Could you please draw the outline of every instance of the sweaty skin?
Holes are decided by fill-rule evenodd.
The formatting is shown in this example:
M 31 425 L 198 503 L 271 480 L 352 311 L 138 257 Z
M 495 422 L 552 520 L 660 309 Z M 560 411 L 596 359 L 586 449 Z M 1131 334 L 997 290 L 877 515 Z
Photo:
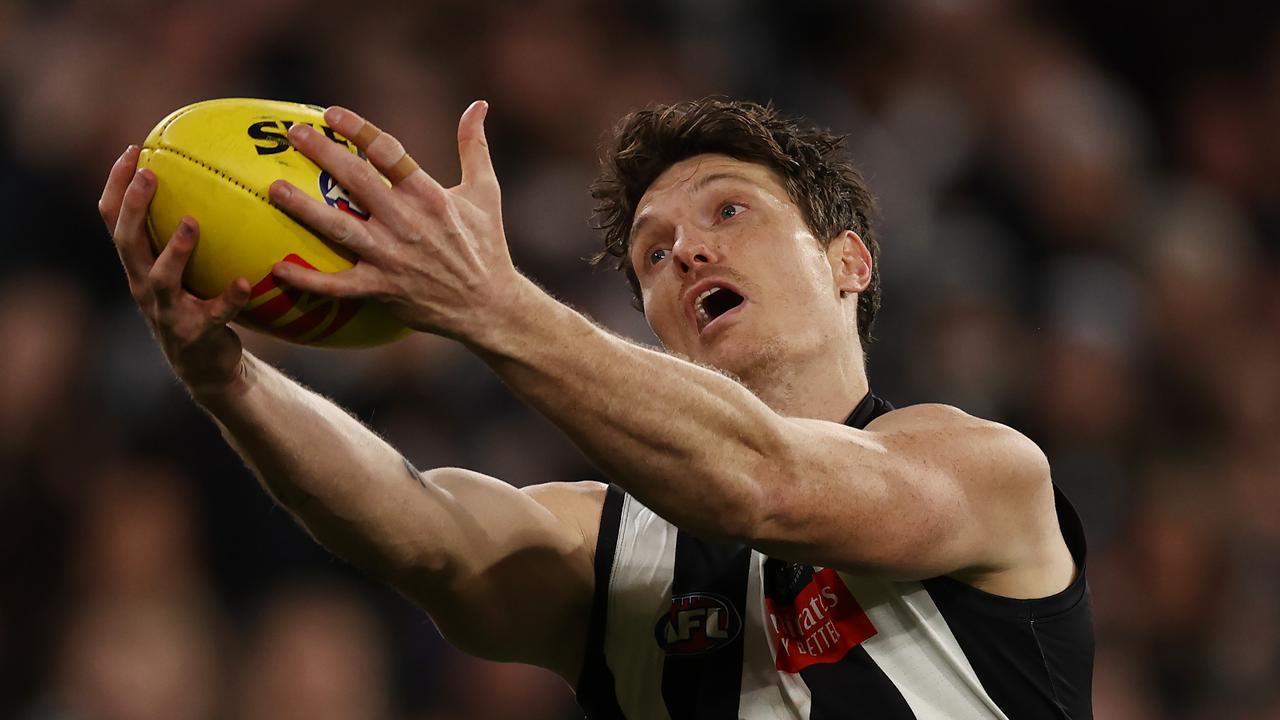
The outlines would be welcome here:
M 541 290 L 513 268 L 503 232 L 500 191 L 482 129 L 487 104 L 475 103 L 458 126 L 463 182 L 445 189 L 420 169 L 389 188 L 368 166 L 303 125 L 292 128 L 289 141 L 336 177 L 374 217 L 363 224 L 278 182 L 271 197 L 283 209 L 361 257 L 353 269 L 332 275 L 279 265 L 275 274 L 296 287 L 339 297 L 373 297 L 388 303 L 405 325 L 463 341 L 533 407 L 556 423 L 614 481 L 675 524 L 700 536 L 745 542 L 770 556 L 902 579 L 949 574 L 995 594 L 1026 598 L 1057 593 L 1073 579 L 1074 566 L 1057 526 L 1047 462 L 1038 447 L 1012 429 L 937 404 L 902 408 L 858 431 L 839 424 L 868 389 L 856 327 L 856 300 L 871 278 L 871 257 L 855 232 L 815 239 L 775 175 L 761 166 L 718 155 L 697 156 L 673 165 L 649 188 L 639 205 L 631 260 L 641 282 L 647 319 L 670 353 L 643 348 L 610 334 Z M 429 471 L 412 483 L 397 453 L 340 410 L 242 351 L 225 323 L 243 303 L 238 283 L 213 305 L 192 306 L 178 284 L 195 232 L 152 259 L 140 220 L 157 178 L 133 171 L 128 152 L 111 175 L 102 205 L 135 293 L 175 370 L 272 492 L 327 546 L 384 576 L 424 606 L 451 639 L 474 654 L 547 666 L 574 682 L 593 581 L 591 562 L 603 493 L 601 484 L 553 484 L 523 491 L 477 474 L 453 469 Z M 688 304 L 708 283 L 729 285 L 745 302 L 708 325 Z M 392 136 L 380 132 L 361 148 L 383 174 L 403 160 L 404 150 Z M 361 137 L 363 118 L 333 107 L 325 120 L 346 137 Z M 206 368 L 193 360 L 211 352 L 225 361 Z M 539 622 L 511 623 L 530 612 Z

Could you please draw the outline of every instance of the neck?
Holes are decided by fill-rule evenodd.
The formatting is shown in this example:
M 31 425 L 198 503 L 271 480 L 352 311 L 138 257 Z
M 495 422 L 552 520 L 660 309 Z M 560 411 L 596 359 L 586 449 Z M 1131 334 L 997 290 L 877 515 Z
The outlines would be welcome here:
M 741 382 L 775 411 L 784 416 L 843 422 L 869 390 L 862 352 L 856 342 L 849 351 L 840 353 L 834 358 L 829 354 L 812 358 L 807 362 L 784 361 L 764 363 L 756 367 L 753 372 L 740 378 Z

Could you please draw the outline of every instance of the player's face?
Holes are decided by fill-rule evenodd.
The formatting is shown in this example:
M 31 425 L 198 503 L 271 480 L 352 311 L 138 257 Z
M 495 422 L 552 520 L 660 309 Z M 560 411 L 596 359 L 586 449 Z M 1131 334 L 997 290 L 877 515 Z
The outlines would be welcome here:
M 764 363 L 801 360 L 803 355 L 821 353 L 828 342 L 847 340 L 847 320 L 841 309 L 837 273 L 841 252 L 816 240 L 778 176 L 766 167 L 720 155 L 699 155 L 672 165 L 648 189 L 639 202 L 633 226 L 630 259 L 640 283 L 647 321 L 668 350 L 746 377 Z

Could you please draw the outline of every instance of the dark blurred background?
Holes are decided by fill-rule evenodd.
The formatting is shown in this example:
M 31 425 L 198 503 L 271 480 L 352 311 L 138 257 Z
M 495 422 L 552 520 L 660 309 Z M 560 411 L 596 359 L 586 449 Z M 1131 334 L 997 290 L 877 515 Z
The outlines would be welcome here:
M 589 270 L 581 260 L 595 250 L 588 193 L 598 141 L 623 112 L 652 103 L 719 93 L 766 102 L 848 134 L 851 150 L 881 200 L 885 302 L 871 356 L 872 387 L 898 404 L 939 400 L 1019 427 L 1041 443 L 1087 524 L 1098 637 L 1095 694 L 1099 719 L 1280 718 L 1280 4 L 1273 2 L 879 0 L 862 2 L 685 0 L 351 3 L 325 0 L 0 0 L 0 192 L 6 211 L 0 272 L 0 717 L 38 720 L 580 718 L 564 683 L 537 669 L 469 660 L 445 645 L 423 613 L 319 549 L 264 493 L 167 371 L 131 299 L 94 205 L 113 159 L 171 110 L 201 99 L 243 95 L 351 106 L 396 134 L 441 182 L 457 181 L 456 119 L 473 98 L 490 100 L 489 138 L 505 194 L 506 228 L 518 265 L 557 295 L 620 333 L 653 341 L 617 273 Z M 527 410 L 457 344 L 425 336 L 369 352 L 307 350 L 244 333 L 253 350 L 357 413 L 420 466 L 466 465 L 519 485 L 599 477 L 554 428 Z

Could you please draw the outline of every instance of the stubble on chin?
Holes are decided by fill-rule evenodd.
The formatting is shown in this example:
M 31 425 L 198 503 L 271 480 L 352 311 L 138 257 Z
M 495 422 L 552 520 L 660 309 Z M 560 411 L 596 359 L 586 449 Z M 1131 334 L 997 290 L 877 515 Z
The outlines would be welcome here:
M 759 397 L 771 394 L 785 374 L 787 351 L 785 343 L 776 337 L 770 337 L 762 341 L 728 348 L 720 348 L 721 352 L 713 353 L 719 356 L 713 360 L 698 359 L 681 352 L 665 348 L 666 353 L 722 375 L 742 385 Z
M 786 343 L 778 337 L 772 336 L 750 346 L 742 348 L 732 360 L 733 367 L 725 372 L 761 398 L 774 394 L 785 376 L 788 355 Z

